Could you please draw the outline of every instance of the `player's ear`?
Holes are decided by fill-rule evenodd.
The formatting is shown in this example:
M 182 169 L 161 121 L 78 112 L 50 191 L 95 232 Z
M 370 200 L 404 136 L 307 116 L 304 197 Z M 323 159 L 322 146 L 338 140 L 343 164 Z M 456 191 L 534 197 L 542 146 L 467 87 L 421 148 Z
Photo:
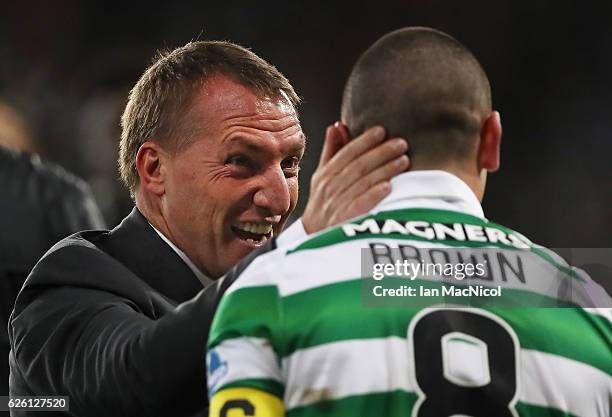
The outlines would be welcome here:
M 351 138 L 347 126 L 338 121 L 328 127 L 325 135 L 325 139 L 319 162 L 319 167 L 321 167 L 329 162 L 337 152 L 349 142 Z
M 502 130 L 500 115 L 497 111 L 492 111 L 483 124 L 480 134 L 480 139 L 478 147 L 478 160 L 479 168 L 491 172 L 497 171 L 500 165 L 500 153 Z
M 154 142 L 148 141 L 142 144 L 138 151 L 136 158 L 136 167 L 139 177 L 141 187 L 159 196 L 163 195 L 165 191 L 164 178 L 165 180 L 165 168 L 163 165 L 164 157 L 164 152 L 160 145 Z
M 342 122 L 340 121 L 336 121 L 333 126 L 336 131 L 337 135 L 341 138 L 343 145 L 345 145 L 352 139 L 349 131 L 347 126 Z

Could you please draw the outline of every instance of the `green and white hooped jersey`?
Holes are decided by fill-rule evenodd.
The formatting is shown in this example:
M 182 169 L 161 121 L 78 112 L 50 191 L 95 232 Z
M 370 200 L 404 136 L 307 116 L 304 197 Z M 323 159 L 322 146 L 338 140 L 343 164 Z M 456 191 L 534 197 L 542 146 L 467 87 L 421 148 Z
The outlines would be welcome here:
M 561 258 L 507 228 L 467 214 L 437 209 L 401 209 L 371 214 L 311 238 L 294 247 L 278 249 L 256 258 L 226 293 L 215 316 L 209 339 L 208 378 L 210 395 L 230 387 L 248 387 L 263 390 L 283 400 L 287 416 L 470 416 L 474 417 L 511 416 L 529 417 L 550 416 L 609 417 L 612 412 L 612 302 L 607 294 L 584 273 L 568 267 Z M 460 281 L 451 282 L 432 276 L 369 278 L 364 257 L 372 256 L 391 261 L 396 253 L 440 254 L 447 261 L 464 248 L 488 252 L 487 276 L 469 282 L 481 288 L 501 288 L 502 297 L 490 297 L 450 295 L 418 299 L 419 306 L 405 295 L 382 297 L 373 294 L 374 287 L 442 289 L 469 285 Z

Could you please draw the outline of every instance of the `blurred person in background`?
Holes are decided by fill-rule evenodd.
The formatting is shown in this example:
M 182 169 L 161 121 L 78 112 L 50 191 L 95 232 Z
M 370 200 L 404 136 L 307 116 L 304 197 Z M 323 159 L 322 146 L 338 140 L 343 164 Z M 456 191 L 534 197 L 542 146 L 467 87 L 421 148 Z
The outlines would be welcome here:
M 431 28 L 413 27 L 393 31 L 375 42 L 357 61 L 345 86 L 341 116 L 352 134 L 359 134 L 372 125 L 382 124 L 390 134 L 409 138 L 411 169 L 392 179 L 393 192 L 365 216 L 261 256 L 242 266 L 242 275 L 222 298 L 210 332 L 208 362 L 211 417 L 245 415 L 257 417 L 308 416 L 518 417 L 545 416 L 609 417 L 612 403 L 612 298 L 586 274 L 570 267 L 552 252 L 532 243 L 519 233 L 485 219 L 481 205 L 488 173 L 499 169 L 502 126 L 499 113 L 492 109 L 491 89 L 486 74 L 472 53 L 449 35 Z M 386 268 L 398 265 L 450 265 L 459 271 L 477 267 L 475 259 L 480 259 L 484 273 L 467 278 L 458 274 L 390 272 L 378 282 L 368 278 L 375 270 L 365 266 L 370 259 Z M 501 288 L 498 296 L 456 296 L 455 289 L 463 293 L 471 288 Z M 453 289 L 453 296 L 437 296 L 433 291 Z M 520 195 L 508 195 L 508 199 L 522 199 Z
M 18 297 L 11 320 L 11 395 L 68 395 L 70 412 L 55 415 L 100 416 L 182 416 L 207 414 L 204 352 L 210 323 L 218 297 L 228 283 L 221 277 L 245 256 L 276 247 L 277 240 L 290 241 L 366 211 L 390 192 L 389 179 L 407 168 L 406 142 L 399 139 L 385 141 L 385 129 L 373 128 L 349 143 L 343 140 L 341 125 L 329 126 L 319 167 L 311 180 L 311 194 L 302 219 L 278 237 L 297 201 L 299 167 L 306 146 L 296 109 L 299 99 L 288 80 L 274 67 L 245 48 L 226 42 L 195 42 L 159 55 L 133 88 L 123 115 L 119 161 L 121 177 L 135 200 L 135 209 L 111 231 L 84 232 L 61 242 L 38 263 Z M 13 410 L 13 415 L 28 415 L 27 411 Z
M 36 148 L 25 122 L 9 104 L 0 102 L 0 211 L 0 316 L 2 327 L 0 334 L 0 395 L 8 395 L 9 366 L 8 361 L 10 347 L 6 329 L 15 298 L 27 276 L 40 257 L 55 243 L 67 236 L 85 229 L 104 229 L 104 222 L 94 200 L 88 185 L 83 181 L 57 165 L 43 160 L 37 155 L 32 153 Z
M 21 151 L 32 154 L 37 152 L 37 148 L 33 140 L 30 132 L 25 121 L 14 108 L 7 103 L 0 100 L 0 146 L 11 149 Z

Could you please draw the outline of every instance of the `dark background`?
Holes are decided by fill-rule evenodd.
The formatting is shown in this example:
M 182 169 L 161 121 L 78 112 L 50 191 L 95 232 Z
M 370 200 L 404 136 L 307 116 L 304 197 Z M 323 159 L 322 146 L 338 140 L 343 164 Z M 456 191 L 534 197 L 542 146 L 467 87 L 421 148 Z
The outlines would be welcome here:
M 119 133 L 118 121 L 129 90 L 159 48 L 173 48 L 194 39 L 225 39 L 247 46 L 279 68 L 292 82 L 305 101 L 301 108 L 302 125 L 308 137 L 308 150 L 301 177 L 302 193 L 297 212 L 302 211 L 308 191 L 309 178 L 315 166 L 326 126 L 338 119 L 341 94 L 346 77 L 359 54 L 384 33 L 408 25 L 431 26 L 450 33 L 471 49 L 488 73 L 492 85 L 495 108 L 501 112 L 504 129 L 501 171 L 491 176 L 484 206 L 488 218 L 518 230 L 543 245 L 561 247 L 610 247 L 612 224 L 612 121 L 612 1 L 436 1 L 307 2 L 221 1 L 150 2 L 2 1 L 0 16 L 0 98 L 16 107 L 26 117 L 37 146 L 44 155 L 90 181 L 108 223 L 112 225 L 130 210 L 130 199 L 117 180 L 115 159 Z

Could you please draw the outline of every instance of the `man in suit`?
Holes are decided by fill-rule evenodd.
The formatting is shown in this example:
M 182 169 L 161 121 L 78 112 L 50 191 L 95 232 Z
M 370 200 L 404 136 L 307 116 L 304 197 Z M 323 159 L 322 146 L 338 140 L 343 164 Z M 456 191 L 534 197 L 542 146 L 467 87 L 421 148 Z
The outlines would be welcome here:
M 57 244 L 34 268 L 16 302 L 9 329 L 11 340 L 11 395 L 67 395 L 71 416 L 185 416 L 206 414 L 205 347 L 209 327 L 219 295 L 234 278 L 218 279 L 250 253 L 276 247 L 276 239 L 297 201 L 299 165 L 305 145 L 296 110 L 299 99 L 285 77 L 272 66 L 245 48 L 226 42 L 194 42 L 158 57 L 132 90 L 123 116 L 119 163 L 121 176 L 131 192 L 137 207 L 112 231 L 80 233 Z M 400 139 L 386 141 L 383 128 L 374 128 L 345 145 L 340 124 L 329 127 L 319 167 L 312 180 L 310 199 L 302 219 L 277 239 L 287 241 L 367 211 L 390 191 L 389 178 L 407 168 L 406 144 Z M 28 410 L 13 410 L 13 415 L 28 415 Z M 69 415 L 59 410 L 55 415 Z

